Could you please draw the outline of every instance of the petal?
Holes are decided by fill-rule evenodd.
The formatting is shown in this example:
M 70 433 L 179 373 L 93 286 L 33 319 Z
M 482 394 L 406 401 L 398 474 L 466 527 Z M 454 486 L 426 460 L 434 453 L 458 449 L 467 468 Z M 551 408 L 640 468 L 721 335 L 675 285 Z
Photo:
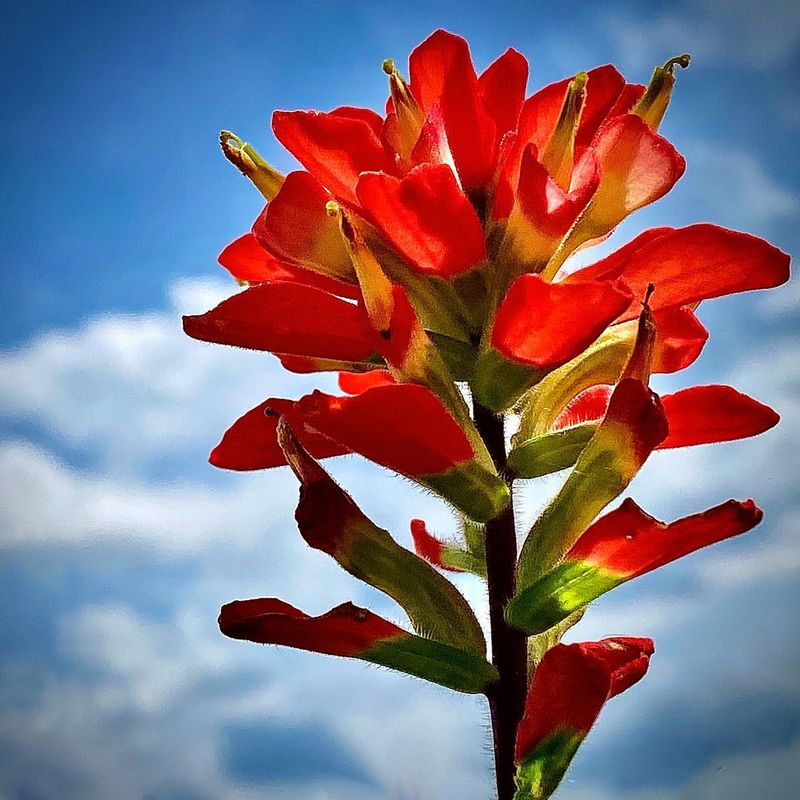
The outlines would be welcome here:
M 253 234 L 261 246 L 282 260 L 356 284 L 355 274 L 337 222 L 327 214 L 326 206 L 331 196 L 313 176 L 305 172 L 293 172 L 288 175 L 279 193 L 266 207 L 253 226 Z M 355 284 L 347 296 L 358 297 L 358 290 Z
M 626 499 L 621 506 L 596 521 L 580 538 L 561 563 L 514 599 L 509 610 L 515 624 L 530 634 L 537 634 L 551 628 L 605 593 L 627 581 L 658 568 L 699 549 L 750 530 L 761 521 L 762 513 L 751 500 L 740 502 L 731 500 L 707 511 L 666 524 L 648 515 L 631 500 Z
M 235 240 L 226 247 L 218 257 L 219 263 L 224 267 L 239 281 L 250 283 L 258 283 L 280 281 L 287 281 L 316 287 L 333 294 L 345 297 L 358 297 L 357 287 L 278 259 L 262 247 L 252 233 L 248 233 Z
M 611 680 L 610 671 L 603 661 L 577 644 L 568 645 L 559 644 L 546 652 L 536 670 L 527 695 L 524 714 L 518 728 L 516 744 L 516 760 L 518 764 L 529 759 L 536 749 L 550 737 L 562 730 L 568 730 L 582 739 L 592 727 L 609 695 Z
M 230 297 L 205 314 L 183 317 L 185 333 L 195 339 L 276 353 L 301 355 L 350 361 L 366 361 L 376 354 L 376 339 L 363 308 L 315 288 L 287 282 L 275 282 L 256 285 Z
M 520 419 L 519 431 L 512 437 L 514 448 L 521 448 L 526 441 L 547 434 L 551 429 L 555 420 L 567 405 L 584 390 L 599 384 L 613 384 L 617 382 L 633 349 L 638 325 L 634 319 L 609 327 L 593 345 L 577 358 L 549 374 L 527 395 Z M 651 368 L 653 372 L 672 372 L 684 368 L 693 362 L 702 350 L 708 334 L 690 310 L 675 308 L 655 312 L 656 334 L 652 355 Z
M 346 361 L 338 359 L 328 359 L 286 354 L 276 354 L 285 370 L 299 374 L 308 374 L 320 372 L 336 372 L 340 371 L 358 373 L 366 371 L 372 371 L 378 366 L 373 362 L 366 362 Z
M 586 100 L 575 140 L 576 147 L 584 146 L 590 144 L 604 121 L 621 107 L 630 98 L 633 105 L 632 96 L 622 97 L 623 93 L 627 94 L 625 80 L 613 65 L 607 64 L 593 69 L 588 72 L 588 79 L 586 89 Z
M 357 607 L 350 603 L 345 603 L 318 617 L 312 617 L 284 602 L 274 598 L 262 598 L 251 600 L 231 602 L 223 606 L 219 618 L 220 629 L 226 636 L 267 644 L 279 644 L 330 655 L 360 657 L 377 643 L 407 636 L 404 630 L 368 611 Z
M 384 122 L 383 118 L 378 113 L 371 109 L 349 106 L 341 106 L 330 112 L 330 116 L 362 121 L 368 124 L 376 136 L 380 137 Z
M 656 340 L 654 345 L 652 369 L 654 373 L 669 374 L 684 369 L 693 363 L 700 354 L 708 339 L 708 332 L 691 309 L 683 307 L 671 307 L 654 312 L 656 328 Z
M 462 518 L 466 544 L 466 548 L 445 542 L 428 532 L 425 522 L 419 519 L 411 520 L 411 532 L 415 550 L 419 556 L 440 569 L 456 573 L 468 572 L 486 579 L 486 564 L 482 538 L 483 534 L 482 526 L 473 525 L 471 531 L 469 521 Z M 474 541 L 477 537 L 481 541 Z
M 507 224 L 502 250 L 510 252 L 504 257 L 521 265 L 518 271 L 539 272 L 548 261 L 564 236 L 590 201 L 598 186 L 599 174 L 596 161 L 592 152 L 588 151 L 576 166 L 572 176 L 572 184 L 569 191 L 564 191 L 549 174 L 546 169 L 537 159 L 536 149 L 530 145 L 523 155 L 519 173 L 516 194 L 516 202 Z M 499 186 L 492 213 L 501 214 L 507 201 L 503 187 Z
M 455 165 L 446 132 L 440 109 L 436 106 L 427 112 L 418 138 L 411 152 L 411 165 L 416 166 L 427 163 L 434 164 L 448 164 L 455 172 Z M 389 122 L 387 118 L 387 126 Z
M 611 64 L 590 69 L 587 74 L 586 97 L 576 137 L 576 145 L 586 145 L 590 143 L 602 122 L 617 102 L 625 86 L 625 80 Z M 568 86 L 574 75 L 543 88 L 526 100 L 520 113 L 519 132 L 523 142 L 527 144 L 534 144 L 538 150 L 543 151 L 546 147 L 555 128 L 563 105 Z
M 646 87 L 641 84 L 626 84 L 614 104 L 607 114 L 607 119 L 612 119 L 617 116 L 625 114 L 631 111 L 638 101 L 646 91 Z M 594 134 L 589 135 L 589 130 L 586 131 L 587 136 L 581 143 L 590 144 Z
M 413 479 L 445 498 L 456 508 L 478 522 L 486 521 L 500 512 L 509 500 L 509 488 L 489 464 L 478 458 L 467 434 L 437 396 L 424 386 L 404 383 L 373 388 L 353 397 L 336 397 L 317 392 L 300 399 L 298 407 L 304 422 L 348 449 L 359 453 L 372 461 Z
M 422 273 L 449 278 L 468 270 L 486 258 L 483 230 L 479 219 L 469 201 L 459 187 L 450 167 L 443 163 L 416 166 L 401 180 L 385 174 L 369 173 L 362 175 L 358 185 L 358 198 L 384 235 L 415 269 Z
M 666 139 L 656 133 L 637 115 L 627 114 L 612 120 L 600 130 L 592 145 L 600 170 L 600 183 L 584 222 L 583 241 L 606 234 L 632 212 L 660 198 L 672 188 L 685 170 L 685 160 Z
M 757 435 L 775 426 L 780 418 L 777 412 L 729 386 L 717 385 L 691 387 L 670 395 L 663 396 L 662 401 L 669 425 L 669 435 L 658 447 L 664 449 L 735 440 Z
M 298 401 L 300 412 L 305 420 L 316 429 L 355 452 L 360 453 L 369 459 L 409 477 L 442 473 L 473 458 L 473 451 L 465 434 L 439 400 L 426 388 L 411 384 L 396 384 L 374 388 L 352 397 L 337 397 L 316 391 Z
M 236 239 L 225 247 L 218 257 L 218 261 L 237 281 L 250 282 L 261 282 L 273 280 L 286 280 L 290 275 L 284 264 L 264 249 L 252 234 L 248 233 Z
M 378 136 L 367 121 L 341 115 L 311 111 L 275 111 L 272 120 L 273 130 L 277 138 L 317 180 L 344 202 L 356 204 L 355 188 L 359 174 L 366 171 L 392 171 L 393 166 Z
M 428 532 L 425 522 L 420 519 L 412 519 L 410 525 L 411 533 L 416 553 L 422 558 L 440 569 L 453 572 L 465 572 L 463 568 L 446 564 L 446 544 Z
M 493 171 L 496 157 L 496 136 L 494 123 L 483 107 L 477 78 L 466 40 L 442 30 L 435 32 L 412 52 L 409 59 L 410 84 L 414 97 L 425 114 L 436 105 L 440 108 L 450 146 L 463 187 L 467 191 L 480 188 L 487 183 Z
M 637 577 L 678 559 L 699 549 L 749 531 L 761 521 L 763 513 L 752 500 L 740 501 L 730 500 L 706 511 L 667 524 L 647 515 L 633 500 L 626 499 L 619 508 L 601 518 L 590 527 L 567 555 L 566 562 L 580 561 L 616 573 L 624 579 Z
M 537 275 L 529 274 L 520 277 L 513 284 L 499 307 L 493 326 L 491 340 L 492 346 L 509 359 L 523 363 L 542 371 L 560 366 L 584 351 L 630 303 L 630 295 L 623 286 L 599 283 L 550 284 Z
M 348 394 L 354 395 L 359 394 L 369 389 L 381 386 L 390 385 L 396 382 L 389 372 L 385 370 L 371 370 L 373 371 L 358 373 L 340 372 L 338 378 L 338 383 L 340 390 Z
M 623 278 L 635 295 L 643 291 L 649 282 L 656 286 L 651 302 L 654 309 L 686 305 L 732 293 L 774 287 L 788 281 L 790 257 L 760 238 L 708 224 L 698 224 L 678 229 L 661 228 L 647 231 L 620 250 L 595 264 L 573 273 L 565 280 L 609 280 Z M 633 316 L 635 311 L 631 308 L 626 316 Z
M 770 408 L 727 386 L 712 385 L 694 387 L 660 398 L 669 428 L 669 435 L 655 449 L 665 449 L 734 440 L 757 435 L 773 427 L 779 420 L 779 415 Z M 606 412 L 611 389 L 608 385 L 597 385 L 583 391 L 571 400 L 550 427 L 553 432 L 514 439 L 514 445 L 509 457 L 509 464 L 518 477 L 532 478 L 572 466 L 585 446 L 588 437 Z
M 524 99 L 529 70 L 527 61 L 524 56 L 512 48 L 510 48 L 497 59 L 478 77 L 478 85 L 484 109 L 494 123 L 498 140 L 508 131 L 516 129 L 519 115 Z
M 292 416 L 296 405 L 295 401 L 277 398 L 270 398 L 249 411 L 241 417 L 226 431 L 218 445 L 211 452 L 209 460 L 214 467 L 241 471 L 265 469 L 285 465 L 286 459 L 277 439 L 277 427 L 280 414 Z M 305 447 L 319 459 L 349 453 L 345 447 L 310 429 L 298 426 L 299 435 Z
M 596 421 L 604 416 L 613 390 L 613 386 L 605 385 L 597 385 L 582 392 L 568 404 L 552 425 L 554 431 L 588 422 Z
M 366 609 L 345 603 L 320 616 L 313 617 L 274 597 L 230 602 L 222 608 L 219 619 L 220 630 L 227 636 L 263 644 L 278 644 L 324 654 L 356 658 L 400 671 L 466 693 L 481 693 L 497 676 L 496 670 L 481 657 L 434 641 L 413 635 Z
M 650 657 L 655 653 L 654 641 L 650 638 L 644 637 L 609 637 L 596 642 L 585 642 L 580 645 L 583 649 L 604 662 L 611 674 L 611 683 L 609 695 L 609 699 L 620 694 L 641 680 L 647 672 Z
M 624 286 L 605 285 L 610 291 L 604 291 L 602 283 L 586 283 L 575 294 L 563 292 L 564 284 L 552 284 L 531 273 L 516 280 L 498 309 L 490 339 L 491 347 L 481 353 L 477 363 L 472 387 L 475 397 L 484 405 L 497 411 L 509 408 L 525 391 L 538 382 L 548 373 L 578 356 L 600 336 L 608 325 L 631 300 Z M 583 309 L 576 317 L 575 308 Z
M 391 597 L 405 610 L 416 631 L 420 634 L 452 646 L 485 655 L 485 642 L 481 628 L 470 606 L 456 588 L 425 561 L 396 543 L 389 533 L 368 519 L 349 496 L 330 477 L 301 445 L 285 417 L 278 425 L 278 439 L 289 463 L 301 483 L 300 498 L 295 516 L 300 533 L 310 546 L 329 554 L 348 572 Z
M 505 155 L 497 186 L 493 214 L 495 219 L 503 219 L 510 209 L 507 194 L 516 190 L 523 152 L 532 145 L 539 154 L 545 152 L 558 122 L 568 88 L 574 76 L 543 88 L 525 101 L 519 115 L 518 132 L 514 140 L 504 144 Z M 580 153 L 592 140 L 605 117 L 627 112 L 636 100 L 627 88 L 622 77 L 612 65 L 592 69 L 587 74 L 585 101 L 574 144 Z

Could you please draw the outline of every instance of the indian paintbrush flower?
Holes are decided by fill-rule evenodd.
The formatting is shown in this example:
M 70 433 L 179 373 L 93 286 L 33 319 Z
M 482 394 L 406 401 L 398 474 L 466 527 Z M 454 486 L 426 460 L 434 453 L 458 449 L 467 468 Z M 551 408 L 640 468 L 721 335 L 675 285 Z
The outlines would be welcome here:
M 576 269 L 570 259 L 576 252 L 608 237 L 629 214 L 659 199 L 675 185 L 687 166 L 673 145 L 658 132 L 685 55 L 656 68 L 649 86 L 629 83 L 610 64 L 579 73 L 526 96 L 528 62 L 510 48 L 478 76 L 464 39 L 438 30 L 411 53 L 407 79 L 391 59 L 382 64 L 390 86 L 384 115 L 348 105 L 329 111 L 275 111 L 274 135 L 304 168 L 283 176 L 234 133 L 221 133 L 223 152 L 268 201 L 250 229 L 223 250 L 218 260 L 244 288 L 206 313 L 184 318 L 185 332 L 196 339 L 270 352 L 292 373 L 338 372 L 341 396 L 317 391 L 295 400 L 271 397 L 236 420 L 211 453 L 211 464 L 224 469 L 253 470 L 289 465 L 301 483 L 296 521 L 304 541 L 397 602 L 409 619 L 411 631 L 346 602 L 315 618 L 274 597 L 234 602 L 222 608 L 219 626 L 230 637 L 367 660 L 459 691 L 487 695 L 492 715 L 499 800 L 539 800 L 551 796 L 605 702 L 644 677 L 654 648 L 650 639 L 621 637 L 579 644 L 558 643 L 590 602 L 617 586 L 698 549 L 752 529 L 763 516 L 752 500 L 727 502 L 668 524 L 647 515 L 631 498 L 602 514 L 624 492 L 653 451 L 751 437 L 777 424 L 777 413 L 728 386 L 694 386 L 660 398 L 650 387 L 651 374 L 679 372 L 697 360 L 709 335 L 695 313 L 699 303 L 728 294 L 777 286 L 788 279 L 789 257 L 761 239 L 709 224 L 650 229 L 600 261 Z M 436 493 L 459 518 L 460 540 L 440 539 L 418 518 L 410 524 L 415 553 L 366 516 L 318 460 L 356 452 Z M 515 481 L 572 468 L 563 485 L 518 545 L 512 505 Z M 472 607 L 439 570 L 474 573 L 487 581 L 491 624 L 491 655 Z M 507 449 L 503 424 L 512 415 L 519 423 Z

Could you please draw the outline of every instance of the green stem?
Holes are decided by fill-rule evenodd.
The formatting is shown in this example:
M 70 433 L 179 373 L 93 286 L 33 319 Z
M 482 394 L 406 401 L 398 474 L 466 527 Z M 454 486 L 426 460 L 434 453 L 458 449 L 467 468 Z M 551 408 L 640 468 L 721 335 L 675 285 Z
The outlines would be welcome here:
M 506 625 L 504 614 L 505 606 L 514 595 L 517 552 L 516 533 L 512 500 L 503 512 L 486 524 L 484 530 L 491 631 L 492 660 L 501 677 L 487 690 L 492 722 L 495 768 L 498 800 L 513 800 L 515 789 L 514 779 L 515 775 L 514 752 L 517 727 L 522 716 L 527 686 L 527 651 L 525 634 Z M 483 439 L 499 473 L 511 484 L 506 468 L 506 453 L 503 417 L 476 403 L 474 410 L 475 425 Z

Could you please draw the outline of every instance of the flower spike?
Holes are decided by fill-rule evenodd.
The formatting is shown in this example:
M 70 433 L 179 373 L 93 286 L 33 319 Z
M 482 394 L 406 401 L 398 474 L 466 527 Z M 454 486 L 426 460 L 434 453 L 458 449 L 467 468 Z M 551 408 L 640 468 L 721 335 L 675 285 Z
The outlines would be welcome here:
M 383 63 L 390 96 L 381 112 L 346 104 L 329 111 L 274 111 L 272 131 L 302 167 L 283 177 L 232 132 L 221 134 L 224 154 L 257 185 L 267 202 L 251 229 L 222 250 L 218 261 L 244 288 L 210 311 L 184 318 L 185 332 L 196 339 L 272 353 L 287 371 L 339 381 L 340 396 L 316 390 L 297 400 L 270 398 L 247 412 L 226 431 L 208 459 L 219 468 L 254 471 L 288 464 L 301 483 L 296 523 L 306 544 L 331 556 L 344 570 L 400 603 L 411 624 L 408 630 L 347 602 L 316 618 L 272 597 L 225 605 L 219 623 L 228 636 L 359 658 L 465 692 L 486 694 L 492 722 L 498 799 L 544 800 L 552 794 L 605 702 L 644 676 L 653 650 L 651 639 L 618 638 L 572 645 L 559 644 L 594 599 L 618 585 L 694 551 L 752 529 L 762 517 L 753 501 L 732 501 L 667 524 L 649 516 L 631 500 L 618 501 L 653 451 L 740 439 L 767 431 L 779 421 L 776 411 L 728 386 L 694 386 L 659 397 L 650 388 L 650 375 L 683 371 L 700 356 L 709 335 L 696 314 L 699 303 L 729 294 L 778 286 L 789 278 L 789 257 L 762 239 L 709 224 L 651 228 L 600 260 L 571 257 L 608 238 L 627 216 L 664 196 L 684 173 L 685 160 L 659 130 L 686 54 L 656 68 L 647 86 L 630 82 L 610 63 L 578 72 L 527 95 L 528 63 L 511 48 L 478 73 L 465 39 L 438 29 L 411 52 L 405 76 L 390 58 Z M 458 514 L 459 536 L 441 538 L 420 519 L 411 520 L 412 551 L 370 520 L 321 465 L 324 458 L 357 454 L 435 493 Z M 571 468 L 520 544 L 512 497 L 518 481 Z M 441 572 L 467 572 L 486 583 L 493 666 L 486 661 L 484 633 L 467 601 Z

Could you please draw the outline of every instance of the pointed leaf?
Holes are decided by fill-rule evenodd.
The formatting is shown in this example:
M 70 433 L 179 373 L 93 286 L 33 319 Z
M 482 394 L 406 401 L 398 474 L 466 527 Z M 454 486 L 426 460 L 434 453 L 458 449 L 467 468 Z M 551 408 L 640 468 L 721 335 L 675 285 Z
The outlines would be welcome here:
M 411 523 L 411 532 L 416 553 L 430 563 L 443 570 L 456 573 L 469 572 L 482 577 L 486 576 L 485 558 L 480 557 L 475 554 L 455 545 L 442 541 L 428 532 L 425 522 L 419 519 L 413 519 Z

